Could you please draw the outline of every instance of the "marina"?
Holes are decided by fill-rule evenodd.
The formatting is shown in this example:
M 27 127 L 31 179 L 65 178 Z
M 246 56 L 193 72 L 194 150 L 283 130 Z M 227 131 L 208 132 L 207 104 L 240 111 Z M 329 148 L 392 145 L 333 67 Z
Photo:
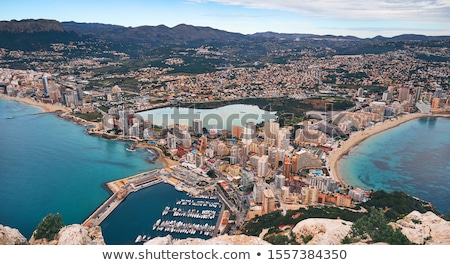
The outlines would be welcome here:
M 156 223 L 153 225 L 153 229 L 159 231 L 174 233 L 178 233 L 192 235 L 198 234 L 208 236 L 212 236 L 215 229 L 215 225 L 209 225 L 208 223 L 204 224 L 194 223 L 188 223 L 180 221 L 174 220 L 166 220 L 162 221 L 159 218 Z
M 201 206 L 212 207 L 216 208 L 221 206 L 221 203 L 217 201 L 217 202 L 206 201 L 200 200 L 200 201 L 189 199 L 181 199 L 183 200 L 178 200 L 176 204 L 186 206 L 184 205 L 193 206 Z
M 138 235 L 135 240 L 136 245 L 137 243 L 141 243 L 145 242 L 144 243 L 152 238 L 150 237 L 152 236 L 142 235 Z
M 221 203 L 218 198 L 213 196 L 200 195 L 198 196 L 192 196 L 176 200 L 173 206 L 165 206 L 161 213 L 161 217 L 156 220 L 152 226 L 152 231 L 157 234 L 162 236 L 170 234 L 175 238 L 192 237 L 213 237 L 217 232 L 216 226 L 220 219 L 221 211 Z
M 217 215 L 216 211 L 212 210 L 206 210 L 190 209 L 186 210 L 179 208 L 175 207 L 171 209 L 168 205 L 162 213 L 162 216 L 164 216 L 168 214 L 168 213 L 172 213 L 173 217 L 185 217 L 197 219 L 213 219 L 218 216 Z

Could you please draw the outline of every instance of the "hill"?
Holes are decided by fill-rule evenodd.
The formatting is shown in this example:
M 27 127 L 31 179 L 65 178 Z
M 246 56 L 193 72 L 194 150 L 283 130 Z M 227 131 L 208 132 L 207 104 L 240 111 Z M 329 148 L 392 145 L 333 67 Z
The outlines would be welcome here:
M 215 29 L 208 27 L 201 27 L 181 24 L 171 28 L 164 25 L 152 26 L 128 27 L 114 25 L 91 23 L 63 22 L 62 24 L 66 30 L 94 36 L 103 39 L 128 44 L 138 44 L 153 47 L 163 44 L 175 44 L 187 42 L 206 41 L 215 41 L 236 40 L 246 36 L 238 33 L 233 33 Z
M 32 51 L 44 49 L 48 49 L 51 43 L 67 43 L 71 41 L 77 41 L 82 39 L 82 36 L 74 32 L 66 31 L 62 24 L 55 20 L 38 19 L 38 20 L 29 19 L 19 21 L 15 20 L 9 21 L 0 21 L 0 47 L 12 50 L 17 50 Z

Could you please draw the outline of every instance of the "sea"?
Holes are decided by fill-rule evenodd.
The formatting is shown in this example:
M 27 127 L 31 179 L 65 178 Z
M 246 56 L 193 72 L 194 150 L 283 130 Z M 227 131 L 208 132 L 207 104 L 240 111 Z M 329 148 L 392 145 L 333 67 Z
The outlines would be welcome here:
M 444 117 L 424 117 L 407 122 L 399 126 L 373 136 L 361 143 L 340 160 L 338 164 L 338 169 L 345 182 L 354 187 L 359 187 L 366 190 L 402 191 L 408 194 L 429 202 L 441 213 L 446 214 L 450 209 L 450 118 Z
M 87 127 L 81 126 L 69 120 L 63 119 L 52 113 L 45 113 L 39 108 L 12 100 L 0 99 L 0 224 L 18 229 L 28 240 L 41 220 L 49 213 L 60 213 L 65 224 L 80 224 L 100 205 L 111 195 L 105 186 L 107 182 L 165 166 L 159 162 L 152 162 L 152 155 L 144 149 L 131 152 L 125 150 L 131 144 L 125 141 L 111 140 L 86 134 Z M 169 233 L 152 230 L 152 225 L 161 217 L 161 213 L 165 206 L 175 207 L 177 201 L 188 198 L 186 193 L 177 191 L 169 184 L 161 183 L 131 194 L 101 225 L 106 244 L 133 244 L 138 234 L 150 236 L 163 236 Z M 211 225 L 215 225 L 217 218 L 207 221 Z M 184 234 L 174 235 L 174 238 L 185 238 Z M 190 237 L 208 238 L 208 236 L 198 235 Z M 201 219 L 200 224 L 206 223 Z
M 103 184 L 107 182 L 164 166 L 158 162 L 149 162 L 149 154 L 145 149 L 134 152 L 125 151 L 129 143 L 122 141 L 105 139 L 87 134 L 86 128 L 35 107 L 15 101 L 0 98 L 0 224 L 18 229 L 28 240 L 41 220 L 49 213 L 60 213 L 66 225 L 82 223 L 94 210 L 111 195 Z M 415 120 L 373 137 L 366 141 L 344 158 L 340 166 L 347 182 L 366 188 L 393 190 L 397 189 L 422 198 L 431 202 L 442 211 L 449 209 L 449 139 L 450 119 L 438 118 L 434 120 Z M 177 191 L 169 184 L 161 183 L 129 195 L 101 225 L 105 242 L 112 245 L 134 244 L 137 235 L 164 236 L 170 232 L 152 230 L 154 223 L 159 219 L 189 222 L 186 218 L 176 218 L 170 215 L 163 216 L 162 212 L 166 206 L 178 208 L 177 201 L 191 199 L 186 193 Z M 377 159 L 372 155 L 360 155 L 366 150 L 378 149 Z M 200 224 L 215 224 L 216 219 L 211 220 L 196 220 Z M 174 234 L 174 238 L 186 238 L 185 234 Z M 218 210 L 206 207 L 194 207 L 199 210 L 204 209 Z M 388 141 L 384 148 L 378 147 L 384 141 Z M 193 208 L 189 206 L 182 206 L 185 211 Z M 411 169 L 418 174 L 405 173 Z M 209 238 L 204 235 L 188 236 Z M 251 111 L 241 107 L 242 112 Z M 398 138 L 390 139 L 399 134 Z M 371 143 L 378 139 L 378 143 Z

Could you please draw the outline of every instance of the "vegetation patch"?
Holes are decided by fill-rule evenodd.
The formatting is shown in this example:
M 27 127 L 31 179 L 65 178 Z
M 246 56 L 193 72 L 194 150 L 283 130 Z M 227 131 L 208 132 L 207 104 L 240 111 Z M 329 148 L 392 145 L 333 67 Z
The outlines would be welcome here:
M 34 238 L 37 239 L 46 239 L 49 241 L 54 240 L 57 234 L 64 225 L 61 214 L 57 213 L 58 214 L 54 214 L 50 213 L 42 219 L 42 220 L 38 225 L 36 230 L 34 233 Z

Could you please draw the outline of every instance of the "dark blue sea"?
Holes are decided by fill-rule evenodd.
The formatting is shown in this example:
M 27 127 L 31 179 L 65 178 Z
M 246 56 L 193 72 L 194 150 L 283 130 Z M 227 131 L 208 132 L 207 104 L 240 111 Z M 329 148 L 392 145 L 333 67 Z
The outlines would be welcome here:
M 339 162 L 339 171 L 345 182 L 353 186 L 369 190 L 402 191 L 432 203 L 443 214 L 450 210 L 450 118 L 440 117 L 428 117 L 410 121 L 399 126 L 371 137 L 360 144 Z
M 164 166 L 160 162 L 150 163 L 150 155 L 146 150 L 126 151 L 129 143 L 122 141 L 109 140 L 86 134 L 86 128 L 50 113 L 43 113 L 41 109 L 15 101 L 0 99 L 0 224 L 16 228 L 27 238 L 30 238 L 42 218 L 51 213 L 60 213 L 65 224 L 81 223 L 103 202 L 111 195 L 104 185 L 107 182 Z M 167 235 L 167 233 L 152 230 L 152 226 L 160 216 L 165 206 L 175 207 L 177 200 L 189 198 L 186 193 L 177 191 L 169 184 L 162 183 L 131 194 L 101 225 L 106 244 L 134 244 L 137 234 L 145 234 L 152 237 Z M 206 221 L 211 225 L 215 225 L 217 218 Z M 174 235 L 174 238 L 186 238 L 184 234 Z M 208 238 L 208 236 L 195 235 L 190 237 Z M 199 223 L 205 223 L 202 219 Z

